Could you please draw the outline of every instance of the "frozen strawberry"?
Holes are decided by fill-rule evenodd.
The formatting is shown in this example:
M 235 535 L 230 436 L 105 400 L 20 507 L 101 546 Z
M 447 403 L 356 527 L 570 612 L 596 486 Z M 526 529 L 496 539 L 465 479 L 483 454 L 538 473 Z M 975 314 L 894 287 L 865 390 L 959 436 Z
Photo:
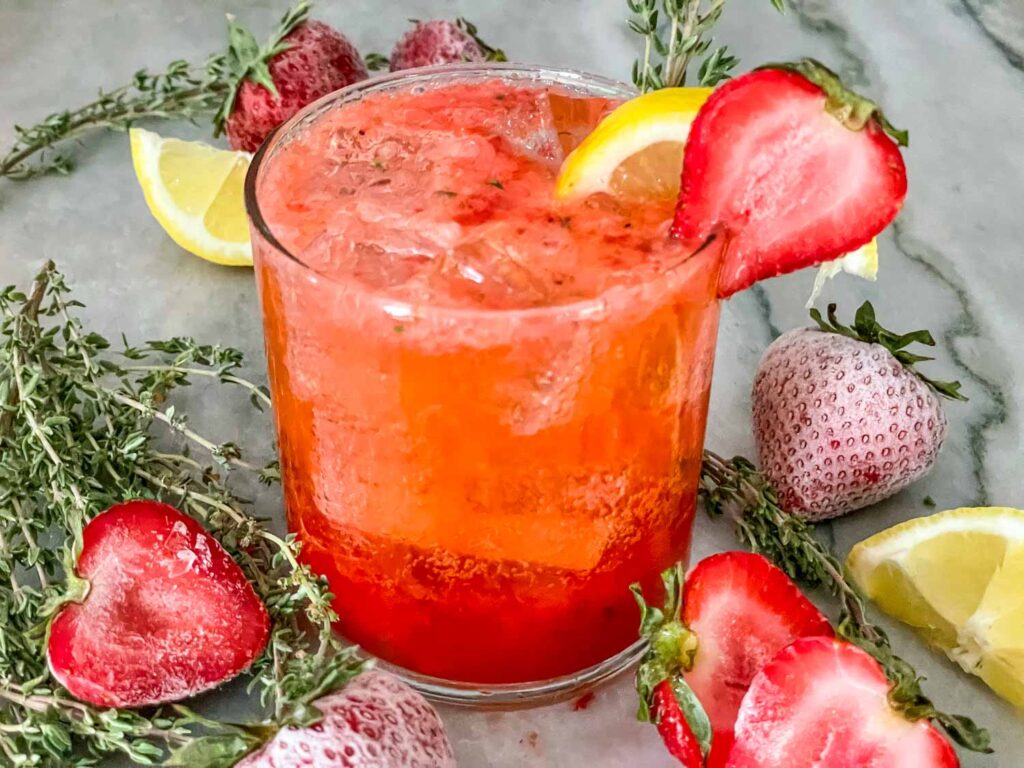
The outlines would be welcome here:
M 926 719 L 911 721 L 890 706 L 889 695 L 891 685 L 877 661 L 852 644 L 829 638 L 802 638 L 783 650 L 755 676 L 742 702 L 735 728 L 735 741 L 726 765 L 730 768 L 955 768 L 960 764 L 951 743 Z
M 743 696 L 755 674 L 782 649 L 800 637 L 834 635 L 827 619 L 800 591 L 787 575 L 761 555 L 737 551 L 713 555 L 701 561 L 687 577 L 684 591 L 682 620 L 697 637 L 697 650 L 685 678 L 704 706 L 715 734 L 708 766 L 723 765 L 732 742 L 733 726 Z
M 456 762 L 439 716 L 427 701 L 408 686 L 391 676 L 379 671 L 371 671 L 361 675 L 341 690 L 316 700 L 313 704 L 323 716 L 315 724 L 302 727 L 290 726 L 283 728 L 262 748 L 237 764 L 237 768 L 394 768 L 455 768 Z
M 308 3 L 300 3 L 287 13 L 265 46 L 260 47 L 251 33 L 241 27 L 229 16 L 229 45 L 227 61 L 229 87 L 225 100 L 214 119 L 215 135 L 226 132 L 230 146 L 235 150 L 256 151 L 271 131 L 306 105 L 331 92 L 366 78 L 368 74 L 366 66 L 354 45 L 343 35 L 322 22 L 308 20 L 309 7 Z
M 75 697 L 102 707 L 136 707 L 178 700 L 209 689 L 241 673 L 259 656 L 268 641 L 269 615 L 237 564 L 197 522 L 167 504 L 150 501 L 134 501 L 114 506 L 88 523 L 83 532 L 83 545 L 71 583 L 79 586 L 78 602 L 67 603 L 51 622 L 48 644 L 48 662 L 55 678 Z
M 504 52 L 488 45 L 480 38 L 474 25 L 462 17 L 453 22 L 446 20 L 416 21 L 413 29 L 405 33 L 395 46 L 390 56 L 390 70 L 395 71 L 418 67 L 442 65 L 452 63 L 490 61 L 506 61 Z
M 703 559 L 686 578 L 680 606 L 680 587 L 674 569 L 665 573 L 666 606 L 660 610 L 648 608 L 638 595 L 642 616 L 641 632 L 650 639 L 651 647 L 636 675 L 641 702 L 640 719 L 654 719 L 670 753 L 684 765 L 702 765 L 693 761 L 694 745 L 705 743 L 708 766 L 722 766 L 731 746 L 733 725 L 743 694 L 759 668 L 798 637 L 833 634 L 829 622 L 784 573 L 760 555 L 743 552 L 726 552 Z
M 811 520 L 831 518 L 875 503 L 891 496 L 928 472 L 933 466 L 945 439 L 947 424 L 941 397 L 963 399 L 957 383 L 930 380 L 916 371 L 913 364 L 929 359 L 907 351 L 912 342 L 935 345 L 927 330 L 898 335 L 879 326 L 870 302 L 859 307 L 853 327 L 843 326 L 836 318 L 834 304 L 829 307 L 827 320 L 812 310 L 818 328 L 793 330 L 780 336 L 765 352 L 757 369 L 752 396 L 754 433 L 761 469 L 776 489 L 785 509 Z
M 732 79 L 716 89 L 700 111 L 689 132 L 673 234 L 684 239 L 702 238 L 723 229 L 732 240 L 720 275 L 719 296 L 726 297 L 760 280 L 837 258 L 864 245 L 890 223 L 901 208 L 908 187 L 904 165 L 897 143 L 906 144 L 906 134 L 892 128 L 875 104 L 846 89 L 836 75 L 816 61 L 805 60 L 797 64 L 773 66 Z

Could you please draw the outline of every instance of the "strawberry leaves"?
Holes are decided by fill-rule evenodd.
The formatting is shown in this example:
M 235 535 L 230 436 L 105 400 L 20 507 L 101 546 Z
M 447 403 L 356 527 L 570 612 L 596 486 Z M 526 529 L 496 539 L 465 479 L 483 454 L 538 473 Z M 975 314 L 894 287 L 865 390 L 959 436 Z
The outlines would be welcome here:
M 663 608 L 648 605 L 638 584 L 631 585 L 630 589 L 634 596 L 641 613 L 640 636 L 648 640 L 650 646 L 637 672 L 636 685 L 640 698 L 639 721 L 652 722 L 650 703 L 654 688 L 663 681 L 681 673 L 691 665 L 696 649 L 696 638 L 681 622 L 681 604 L 683 579 L 682 566 L 677 564 L 663 572 L 662 579 L 665 595 Z
M 485 61 L 496 62 L 507 62 L 508 60 L 504 51 L 494 47 L 485 42 L 481 37 L 475 24 L 460 16 L 456 21 L 456 26 L 470 37 L 479 47 L 484 55 Z
M 961 384 L 956 381 L 938 381 L 925 376 L 915 368 L 916 363 L 930 361 L 934 358 L 913 353 L 906 349 L 910 344 L 917 343 L 933 348 L 936 343 L 930 332 L 926 330 L 918 330 L 902 334 L 898 334 L 888 330 L 878 323 L 873 306 L 869 301 L 865 301 L 858 309 L 852 326 L 843 325 L 836 316 L 837 305 L 833 303 L 829 304 L 827 310 L 827 322 L 816 308 L 810 310 L 810 316 L 822 331 L 841 335 L 868 343 L 878 344 L 889 350 L 897 360 L 939 394 L 949 399 L 964 401 L 969 399 L 960 392 Z
M 711 748 L 712 729 L 709 717 L 695 694 L 683 677 L 683 672 L 691 667 L 697 648 L 697 638 L 683 623 L 681 617 L 683 581 L 682 565 L 678 564 L 663 572 L 664 604 L 661 608 L 648 605 L 637 583 L 630 587 L 641 613 L 640 635 L 649 641 L 649 647 L 636 673 L 636 688 L 639 695 L 638 721 L 656 723 L 670 750 L 676 755 L 693 753 L 693 740 L 699 748 L 700 755 L 706 757 Z
M 265 45 L 261 47 L 251 32 L 237 24 L 233 15 L 228 14 L 229 46 L 222 64 L 222 81 L 228 86 L 225 97 L 213 119 L 215 137 L 221 135 L 232 112 L 239 87 L 246 79 L 265 87 L 274 97 L 278 97 L 278 90 L 272 79 L 268 66 L 270 61 L 290 46 L 282 40 L 297 27 L 308 20 L 312 4 L 307 0 L 300 0 L 287 11 Z

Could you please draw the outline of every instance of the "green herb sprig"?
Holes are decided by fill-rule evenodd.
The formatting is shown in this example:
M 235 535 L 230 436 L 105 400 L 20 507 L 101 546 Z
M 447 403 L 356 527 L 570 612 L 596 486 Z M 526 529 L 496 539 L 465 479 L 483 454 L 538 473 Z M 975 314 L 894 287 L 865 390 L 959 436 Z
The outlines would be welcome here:
M 976 752 L 991 752 L 990 733 L 968 717 L 940 711 L 923 692 L 920 678 L 910 664 L 896 655 L 885 632 L 868 618 L 864 598 L 848 577 L 843 565 L 828 548 L 814 537 L 811 527 L 802 519 L 782 509 L 776 492 L 754 465 L 740 456 L 729 460 L 705 450 L 701 473 L 700 492 L 706 509 L 712 516 L 725 516 L 735 523 L 738 537 L 751 549 L 766 556 L 796 581 L 810 588 L 823 587 L 840 600 L 841 612 L 837 629 L 839 636 L 855 644 L 870 654 L 881 664 L 892 684 L 889 694 L 891 704 L 910 719 L 927 718 L 940 726 L 961 746 Z
M 631 14 L 628 27 L 644 38 L 644 50 L 641 58 L 633 62 L 632 79 L 637 88 L 642 92 L 686 85 L 689 65 L 696 59 L 704 57 L 697 74 L 697 85 L 711 87 L 728 78 L 740 61 L 729 53 L 727 45 L 712 49 L 711 30 L 720 19 L 726 0 L 681 0 L 648 0 L 626 0 Z M 784 0 L 770 0 L 778 12 L 784 12 Z
M 51 172 L 66 174 L 73 170 L 73 161 L 68 153 L 57 146 L 80 140 L 92 130 L 103 128 L 125 131 L 138 121 L 149 118 L 186 120 L 192 122 L 216 109 L 223 99 L 227 87 L 221 78 L 224 56 L 216 55 L 210 57 L 205 64 L 197 66 L 182 60 L 171 62 L 163 72 L 154 74 L 144 69 L 137 71 L 128 85 L 111 90 L 100 90 L 96 99 L 78 108 L 56 111 L 32 127 L 15 126 L 16 140 L 4 156 L 0 157 L 0 178 L 22 180 Z
M 355 675 L 363 667 L 352 649 L 341 646 L 330 630 L 335 617 L 325 582 L 299 561 L 299 546 L 292 535 L 278 535 L 248 512 L 248 504 L 230 487 L 229 478 L 238 471 L 270 484 L 278 478 L 277 465 L 250 462 L 237 444 L 209 439 L 171 401 L 175 390 L 203 378 L 240 390 L 260 409 L 270 404 L 267 389 L 241 376 L 244 359 L 238 350 L 176 338 L 113 351 L 107 339 L 84 328 L 74 313 L 78 306 L 60 273 L 48 263 L 27 295 L 11 287 L 0 290 L 0 764 L 84 768 L 106 754 L 121 753 L 138 763 L 204 767 L 225 766 L 266 739 L 282 722 L 309 723 L 319 716 L 311 701 Z M 140 711 L 99 709 L 73 699 L 52 681 L 45 660 L 45 625 L 68 588 L 67 572 L 80 550 L 82 530 L 87 521 L 114 503 L 137 497 L 166 500 L 202 521 L 238 562 L 268 607 L 273 626 L 267 650 L 250 671 L 249 687 L 265 706 L 269 720 L 248 725 L 215 722 L 179 706 Z

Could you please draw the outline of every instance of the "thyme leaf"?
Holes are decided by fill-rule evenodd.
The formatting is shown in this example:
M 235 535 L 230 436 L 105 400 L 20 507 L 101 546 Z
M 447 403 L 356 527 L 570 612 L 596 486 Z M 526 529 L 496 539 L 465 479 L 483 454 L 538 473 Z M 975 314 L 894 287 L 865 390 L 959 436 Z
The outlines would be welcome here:
M 626 0 L 631 14 L 628 27 L 644 39 L 643 55 L 633 63 L 632 80 L 641 92 L 687 85 L 688 69 L 693 61 L 704 57 L 698 69 L 697 85 L 711 87 L 728 78 L 740 61 L 723 46 L 712 49 L 711 31 L 720 18 L 725 7 L 725 0 L 660 0 Z M 784 0 L 770 0 L 774 8 L 784 13 Z

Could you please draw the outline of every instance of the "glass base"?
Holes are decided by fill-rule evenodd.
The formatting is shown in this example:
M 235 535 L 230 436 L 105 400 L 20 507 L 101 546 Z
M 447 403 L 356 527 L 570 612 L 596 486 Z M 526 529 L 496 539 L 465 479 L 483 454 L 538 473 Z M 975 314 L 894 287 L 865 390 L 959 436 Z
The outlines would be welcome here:
M 541 681 L 507 684 L 459 683 L 416 673 L 380 660 L 376 661 L 376 667 L 400 678 L 432 702 L 477 709 L 512 709 L 542 706 L 574 698 L 634 666 L 647 650 L 647 641 L 641 639 L 614 656 L 592 667 L 560 677 Z

